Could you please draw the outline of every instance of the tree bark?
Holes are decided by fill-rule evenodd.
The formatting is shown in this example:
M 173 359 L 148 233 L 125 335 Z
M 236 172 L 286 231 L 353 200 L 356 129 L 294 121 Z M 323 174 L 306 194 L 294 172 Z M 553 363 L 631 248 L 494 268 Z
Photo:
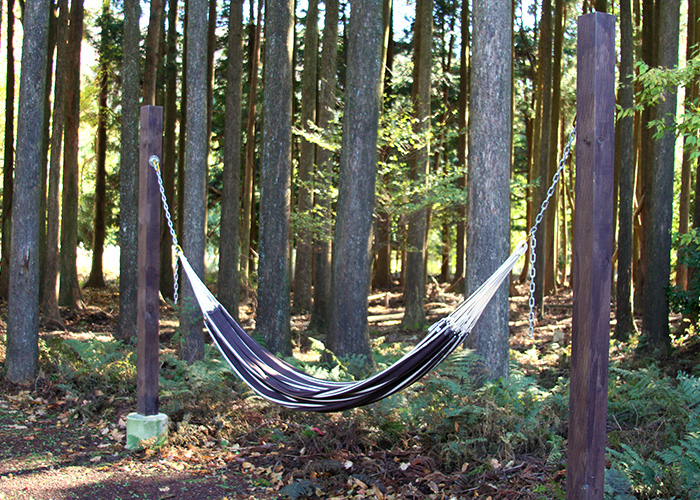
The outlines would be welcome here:
M 429 168 L 430 148 L 428 136 L 430 129 L 430 103 L 432 48 L 432 16 L 433 4 L 432 0 L 418 0 L 416 4 L 416 31 L 414 37 L 414 81 L 413 96 L 414 116 L 416 120 L 415 131 L 425 143 L 411 156 L 410 175 L 413 182 L 418 186 L 417 195 L 413 197 L 414 211 L 408 215 L 408 248 L 406 275 L 404 291 L 405 314 L 401 324 L 405 328 L 420 328 L 427 322 L 423 305 L 425 294 L 425 265 L 427 254 L 426 236 L 428 231 L 427 216 L 427 207 L 423 206 Z
M 469 222 L 467 236 L 467 273 L 465 297 L 475 291 L 510 254 L 510 161 L 511 110 L 510 100 L 503 96 L 511 96 L 512 46 L 511 42 L 512 12 L 508 3 L 489 0 L 477 1 L 473 4 L 473 52 L 471 68 L 471 97 L 469 135 L 470 164 L 468 180 L 468 206 Z M 468 345 L 474 347 L 482 364 L 479 376 L 490 379 L 509 376 L 508 322 L 509 318 L 508 283 L 504 282 L 496 293 L 468 339 Z
M 239 287 L 239 270 L 240 258 L 238 249 L 240 224 L 239 212 L 240 202 L 241 140 L 243 48 L 243 0 L 233 0 L 230 5 L 228 43 L 227 84 L 225 98 L 226 113 L 224 135 L 224 166 L 223 179 L 219 273 L 219 299 L 234 318 L 238 319 Z
M 333 173 L 333 152 L 319 147 L 317 153 L 317 177 L 318 195 L 316 199 L 316 206 L 321 218 L 321 233 L 315 242 L 314 263 L 314 299 L 309 330 L 327 332 L 330 318 L 331 282 L 331 243 L 333 235 L 331 187 L 331 181 Z M 336 94 L 338 43 L 338 26 L 339 4 L 338 0 L 326 0 L 322 50 L 319 75 L 320 85 L 317 124 L 321 130 L 326 130 L 330 125 L 335 108 Z
M 11 235 L 11 226 L 14 167 L 14 117 L 15 88 L 14 33 L 14 0 L 8 0 L 7 47 L 7 66 L 6 89 L 4 149 L 3 180 L 2 224 L 0 263 L 0 298 L 8 298 L 9 286 Z
M 168 27 L 166 43 L 165 82 L 166 87 L 164 109 L 164 137 L 162 167 L 164 190 L 171 212 L 176 209 L 175 204 L 175 175 L 177 159 L 176 154 L 176 123 L 178 118 L 177 105 L 177 37 L 178 0 L 168 0 Z M 161 220 L 160 271 L 160 291 L 163 297 L 171 300 L 174 299 L 174 284 L 172 250 L 172 239 L 168 228 L 164 210 L 163 209 Z
M 373 365 L 367 328 L 367 298 L 370 281 L 370 242 L 374 201 L 377 158 L 377 140 L 380 104 L 382 9 L 382 0 L 365 0 L 352 3 L 348 40 L 345 111 L 344 115 L 336 227 L 334 241 L 331 316 L 327 340 L 328 346 L 339 357 L 351 355 L 369 365 Z
M 635 179 L 634 144 L 634 115 L 618 119 L 616 158 L 619 171 L 619 204 L 618 215 L 619 219 L 617 252 L 618 256 L 617 268 L 616 307 L 616 324 L 614 336 L 619 340 L 626 341 L 632 333 L 636 332 L 633 314 L 632 301 L 633 222 Z M 621 58 L 619 72 L 618 103 L 623 110 L 632 108 L 634 104 L 633 86 L 632 79 L 634 75 L 634 47 L 631 4 L 629 0 L 621 0 L 620 5 Z
M 93 250 L 92 263 L 90 274 L 85 286 L 99 288 L 105 287 L 103 268 L 103 260 L 106 231 L 105 211 L 106 201 L 106 164 L 107 142 L 107 103 L 110 80 L 108 70 L 108 63 L 105 51 L 109 42 L 107 35 L 107 27 L 103 24 L 102 31 L 98 75 L 99 83 L 98 106 L 98 119 L 96 143 L 96 162 L 94 212 Z M 103 5 L 102 15 L 107 17 L 111 8 L 108 0 Z
M 24 28 L 17 138 L 17 164 L 15 174 L 13 205 L 14 213 L 23 215 L 12 219 L 12 228 L 7 333 L 6 375 L 7 381 L 28 383 L 34 381 L 38 368 L 39 286 L 39 221 L 41 188 L 42 142 L 43 128 L 36 125 L 44 123 L 46 72 L 50 2 L 45 0 L 26 3 L 24 10 Z
M 207 46 L 208 9 L 206 3 L 194 1 L 189 4 L 187 32 L 187 109 L 186 163 L 184 173 L 183 226 L 182 232 L 183 249 L 197 275 L 203 280 L 205 269 L 204 264 L 206 220 L 206 185 L 208 138 L 207 132 L 208 112 L 207 89 Z M 202 358 L 204 353 L 204 342 L 201 316 L 190 284 L 186 281 L 182 289 L 182 305 L 180 319 L 183 332 L 182 357 L 188 364 Z
M 274 353 L 290 355 L 292 351 L 290 327 L 290 305 L 289 301 L 290 285 L 289 247 L 290 227 L 291 139 L 292 115 L 292 61 L 294 6 L 292 0 L 268 4 L 266 11 L 266 62 L 264 69 L 263 115 L 265 120 L 263 131 L 260 184 L 260 220 L 258 307 L 257 311 L 256 328 L 264 337 L 270 350 Z
M 59 215 L 62 139 L 65 114 L 66 53 L 67 47 L 68 15 L 68 5 L 67 0 L 60 0 L 57 34 L 56 69 L 53 110 L 48 182 L 45 266 L 43 277 L 41 308 L 45 320 L 63 325 L 58 306 L 56 286 L 58 277 L 59 251 Z
M 309 219 L 313 206 L 313 191 L 309 189 L 314 169 L 316 148 L 314 144 L 302 137 L 300 141 L 300 155 L 298 171 L 299 186 L 296 210 L 301 220 L 297 227 L 296 244 L 296 256 L 294 278 L 294 293 L 293 308 L 296 313 L 311 311 L 312 286 L 313 236 L 311 229 L 305 221 Z M 302 76 L 301 129 L 309 131 L 308 123 L 316 123 L 316 110 L 318 75 L 318 0 L 309 0 L 305 25 L 304 52 L 304 64 Z
M 675 135 L 672 129 L 675 120 L 677 99 L 676 90 L 672 89 L 666 93 L 665 99 L 658 103 L 655 110 L 657 118 L 662 119 L 665 123 L 666 130 L 660 138 L 654 141 L 652 169 L 650 173 L 646 199 L 648 210 L 646 233 L 648 232 L 645 249 L 647 263 L 644 283 L 642 329 L 650 346 L 664 353 L 670 349 L 669 308 L 666 290 L 669 285 L 673 192 Z M 658 22 L 658 57 L 659 67 L 672 68 L 678 64 L 680 0 L 665 0 L 660 3 Z
M 118 339 L 127 340 L 136 337 L 137 309 L 137 270 L 138 250 L 137 241 L 138 219 L 138 176 L 139 154 L 139 126 L 140 120 L 139 103 L 140 65 L 139 44 L 140 40 L 139 19 L 141 12 L 139 2 L 124 2 L 124 38 L 122 76 L 122 114 L 120 171 L 120 226 L 119 230 L 120 252 L 119 317 L 116 335 Z
M 59 304 L 72 309 L 80 309 L 84 308 L 77 273 L 78 213 L 79 187 L 79 166 L 78 162 L 79 150 L 80 93 L 80 66 L 84 11 L 83 0 L 78 0 L 71 3 L 70 24 L 68 47 L 68 77 L 66 99 L 66 121 L 64 133 L 64 161 L 61 230 L 60 267 Z
M 241 235 L 241 263 L 240 272 L 244 287 L 244 300 L 249 299 L 251 263 L 251 240 L 253 213 L 255 165 L 256 110 L 258 86 L 258 77 L 260 53 L 262 25 L 263 0 L 258 0 L 257 25 L 251 18 L 251 31 L 249 39 L 250 53 L 248 104 L 246 130 L 245 162 L 245 171 L 243 195 L 243 217 Z

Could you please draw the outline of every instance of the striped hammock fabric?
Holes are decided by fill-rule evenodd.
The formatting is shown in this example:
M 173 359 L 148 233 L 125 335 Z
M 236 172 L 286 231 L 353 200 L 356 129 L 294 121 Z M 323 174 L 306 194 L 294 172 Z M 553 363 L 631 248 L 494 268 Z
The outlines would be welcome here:
M 417 381 L 440 363 L 463 343 L 490 300 L 503 281 L 507 278 L 518 260 L 527 251 L 527 242 L 522 242 L 507 260 L 469 297 L 456 308 L 451 314 L 432 325 L 427 334 L 414 348 L 391 366 L 366 379 L 352 382 L 335 382 L 311 377 L 269 352 L 243 330 L 207 288 L 192 268 L 184 254 L 178 246 L 177 254 L 203 314 L 207 329 L 215 344 L 234 372 L 257 394 L 277 404 L 294 409 L 321 412 L 336 412 L 372 403 L 388 396 Z

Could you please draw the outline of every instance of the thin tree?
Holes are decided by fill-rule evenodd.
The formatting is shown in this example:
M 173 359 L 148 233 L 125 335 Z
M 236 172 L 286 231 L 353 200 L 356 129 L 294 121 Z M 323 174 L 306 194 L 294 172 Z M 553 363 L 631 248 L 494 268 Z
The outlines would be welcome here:
M 416 122 L 414 128 L 421 141 L 421 147 L 412 154 L 410 165 L 410 176 L 415 185 L 416 193 L 411 201 L 415 205 L 408 217 L 408 244 L 404 293 L 405 313 L 401 323 L 404 328 L 420 328 L 425 324 L 426 318 L 424 309 L 425 285 L 425 265 L 427 254 L 426 236 L 428 231 L 427 208 L 424 204 L 425 191 L 427 187 L 427 178 L 429 169 L 430 147 L 428 136 L 430 129 L 430 111 L 431 65 L 432 59 L 431 55 L 433 27 L 432 18 L 433 4 L 432 0 L 417 0 L 416 5 L 416 27 L 414 35 L 414 64 L 413 111 Z
M 15 96 L 15 83 L 14 36 L 14 0 L 8 0 L 7 47 L 7 67 L 5 113 L 5 123 L 3 169 L 2 233 L 1 238 L 0 269 L 0 297 L 7 298 L 9 290 L 9 269 L 11 238 L 11 217 L 14 169 L 14 124 L 15 114 L 14 110 Z
M 466 190 L 468 146 L 467 134 L 469 91 L 469 51 L 470 42 L 469 23 L 470 17 L 469 2 L 463 2 L 461 13 L 461 36 L 460 59 L 460 71 L 457 124 L 458 128 L 458 149 L 457 153 L 458 163 L 463 170 L 463 174 L 458 178 L 458 187 Z M 466 203 L 458 206 L 458 221 L 456 229 L 456 264 L 454 282 L 456 284 L 465 277 L 466 215 Z
M 177 76 L 178 72 L 177 61 L 178 50 L 177 46 L 178 34 L 177 30 L 178 8 L 178 0 L 168 0 L 168 26 L 166 42 L 165 81 L 164 124 L 163 157 L 162 166 L 164 190 L 169 206 L 175 208 L 175 188 L 176 152 L 176 126 L 178 117 L 177 104 Z M 161 224 L 160 271 L 160 291 L 164 298 L 174 299 L 174 284 L 172 250 L 172 240 L 166 222 L 165 213 L 162 209 Z
M 363 358 L 367 365 L 373 365 L 367 328 L 367 299 L 370 281 L 370 242 L 374 201 L 377 158 L 377 139 L 379 118 L 382 45 L 382 0 L 362 0 L 352 3 L 348 39 L 345 108 L 340 163 L 339 193 L 334 244 L 331 304 L 331 317 L 327 339 L 328 347 L 338 356 L 354 355 Z
M 259 65 L 261 46 L 262 16 L 264 1 L 258 0 L 257 23 L 253 20 L 253 4 L 251 0 L 251 15 L 249 35 L 249 86 L 247 103 L 248 103 L 246 130 L 244 187 L 243 192 L 243 209 L 241 235 L 241 263 L 240 270 L 241 278 L 244 282 L 244 299 L 248 299 L 250 287 L 251 257 L 251 235 L 253 222 L 255 162 L 256 132 L 256 119 Z
M 102 22 L 98 69 L 98 118 L 96 144 L 96 163 L 94 213 L 93 252 L 91 270 L 85 286 L 89 287 L 104 288 L 105 284 L 103 269 L 103 260 L 106 231 L 105 211 L 106 203 L 106 164 L 107 142 L 107 118 L 108 110 L 107 103 L 110 80 L 110 66 L 107 52 L 110 43 L 108 19 L 111 15 L 110 0 L 104 0 L 102 8 Z
M 226 109 L 224 131 L 224 162 L 220 238 L 219 283 L 219 298 L 224 306 L 230 311 L 234 318 L 238 318 L 239 288 L 239 268 L 240 260 L 238 248 L 240 227 L 239 213 L 240 209 L 241 136 L 242 130 L 241 118 L 243 58 L 243 0 L 233 0 L 230 5 L 229 22 L 227 71 L 226 76 L 227 84 L 225 98 Z
M 507 257 L 510 251 L 510 223 L 511 115 L 512 111 L 509 99 L 502 98 L 511 95 L 512 78 L 511 7 L 508 3 L 494 0 L 476 0 L 473 5 L 473 52 L 470 70 L 470 86 L 471 92 L 469 134 L 468 213 L 469 221 L 467 235 L 467 274 L 465 295 L 469 295 L 479 287 Z M 479 375 L 489 379 L 509 376 L 509 326 L 508 285 L 506 281 L 498 290 L 468 339 L 468 344 L 475 348 L 484 368 Z
M 632 301 L 633 221 L 635 178 L 634 145 L 634 116 L 627 116 L 619 119 L 616 135 L 616 159 L 619 171 L 619 204 L 618 215 L 619 219 L 617 252 L 618 256 L 617 271 L 615 338 L 626 341 L 630 334 L 636 331 L 633 314 Z M 631 0 L 621 0 L 620 5 L 621 60 L 619 70 L 618 101 L 622 110 L 631 109 L 634 103 L 632 80 L 634 73 L 634 47 Z
M 161 37 L 163 10 L 163 0 L 151 0 L 148 30 L 146 38 L 146 55 L 144 77 L 142 89 L 142 105 L 155 105 L 156 95 L 157 71 L 159 66 L 160 52 L 159 41 Z
M 292 48 L 294 13 L 293 0 L 270 3 L 266 10 L 266 62 L 264 69 L 263 113 L 265 120 L 263 131 L 260 183 L 260 221 L 258 306 L 256 324 L 256 329 L 262 333 L 271 352 L 291 355 L 289 283 L 290 190 L 291 160 L 292 94 Z
M 66 57 L 67 43 L 68 19 L 68 0 L 60 0 L 57 34 L 56 69 L 53 110 L 48 181 L 45 265 L 43 279 L 41 307 L 45 320 L 63 325 L 58 306 L 56 288 L 58 276 L 60 213 L 59 203 L 60 197 L 61 160 L 63 131 L 65 112 Z
M 675 135 L 672 129 L 675 119 L 677 99 L 676 89 L 668 90 L 664 100 L 657 103 L 655 111 L 657 118 L 664 122 L 666 129 L 661 137 L 654 141 L 654 154 L 646 195 L 648 211 L 645 243 L 646 265 L 643 300 L 642 330 L 649 345 L 665 353 L 670 347 L 669 312 L 668 298 L 665 292 L 669 284 L 671 268 L 670 258 L 673 196 Z M 668 68 L 675 67 L 678 63 L 680 0 L 667 0 L 660 2 L 658 22 L 658 66 Z
M 80 66 L 84 16 L 84 0 L 71 1 L 70 24 L 68 39 L 68 79 L 66 85 L 66 119 L 64 133 L 64 160 L 62 204 L 60 262 L 59 305 L 73 309 L 80 309 L 84 307 L 77 274 L 78 216 L 79 182 L 79 166 L 78 162 L 79 150 L 80 102 Z
M 313 173 L 316 153 L 316 149 L 313 143 L 302 137 L 300 143 L 300 154 L 298 172 L 299 185 L 296 211 L 300 216 L 296 237 L 296 256 L 294 278 L 294 300 L 293 305 L 295 312 L 311 311 L 313 250 L 312 241 L 312 232 L 309 226 L 304 221 L 311 212 L 313 205 L 313 192 L 310 188 L 310 184 Z M 302 76 L 301 125 L 302 130 L 309 131 L 309 123 L 316 123 L 316 111 L 318 76 L 318 0 L 309 0 L 305 24 L 304 49 L 304 64 Z
M 122 70 L 122 96 L 120 176 L 120 201 L 119 234 L 120 252 L 119 319 L 116 336 L 121 339 L 129 339 L 136 336 L 137 298 L 137 269 L 138 247 L 137 243 L 138 217 L 138 174 L 139 152 L 139 103 L 140 63 L 139 44 L 140 40 L 139 21 L 141 11 L 139 2 L 124 2 L 124 39 Z
M 38 367 L 39 290 L 39 222 L 41 187 L 38 181 L 41 177 L 43 128 L 36 125 L 44 122 L 44 107 L 50 4 L 49 0 L 39 0 L 26 3 L 24 10 L 24 30 L 17 137 L 17 163 L 15 173 L 13 204 L 14 213 L 23 215 L 12 219 L 7 335 L 6 377 L 9 382 L 31 382 L 35 379 Z
M 318 194 L 315 200 L 317 213 L 319 213 L 321 230 L 315 242 L 314 257 L 314 297 L 309 329 L 316 331 L 327 331 L 330 313 L 331 283 L 332 200 L 330 195 L 333 172 L 333 155 L 331 151 L 323 148 L 317 148 L 317 170 L 316 183 Z M 336 103 L 338 22 L 339 8 L 339 0 L 326 0 L 324 26 L 319 78 L 320 86 L 317 122 L 319 129 L 326 130 L 329 126 L 333 117 Z

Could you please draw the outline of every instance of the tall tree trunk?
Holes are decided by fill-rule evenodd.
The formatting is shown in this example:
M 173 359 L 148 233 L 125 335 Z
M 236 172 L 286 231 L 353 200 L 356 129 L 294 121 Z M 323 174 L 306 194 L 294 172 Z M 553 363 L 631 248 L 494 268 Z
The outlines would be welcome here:
M 274 353 L 291 354 L 290 313 L 289 294 L 290 290 L 289 261 L 291 151 L 292 105 L 292 53 L 294 12 L 292 0 L 268 4 L 266 11 L 266 62 L 264 69 L 264 80 L 263 109 L 264 119 L 261 166 L 260 224 L 258 306 L 256 324 L 256 329 L 263 334 L 269 348 Z
M 185 35 L 183 39 L 182 68 L 181 86 L 180 121 L 178 144 L 177 173 L 178 171 L 176 190 L 177 195 L 176 222 L 176 231 L 178 235 L 183 235 L 184 205 L 184 201 L 185 191 L 184 187 L 186 154 L 187 120 L 187 84 L 188 52 L 187 48 L 188 44 L 188 39 L 186 35 L 189 21 L 190 0 L 184 0 L 184 17 L 183 22 Z
M 470 18 L 469 7 L 469 2 L 463 2 L 461 16 L 460 77 L 458 107 L 458 164 L 463 171 L 458 180 L 458 187 L 464 190 L 466 200 L 466 190 L 468 147 L 467 133 L 468 119 L 469 85 L 469 49 L 470 43 L 469 22 Z M 466 248 L 467 206 L 466 203 L 458 205 L 458 221 L 456 229 L 456 265 L 454 281 L 456 283 L 465 277 Z
M 473 54 L 471 68 L 471 103 L 469 133 L 470 164 L 468 182 L 468 207 L 469 221 L 467 239 L 467 274 L 465 296 L 475 291 L 510 254 L 510 163 L 511 101 L 502 97 L 511 95 L 512 47 L 511 41 L 512 13 L 509 3 L 489 0 L 482 1 L 476 0 L 473 7 Z M 469 345 L 474 347 L 483 365 L 480 375 L 489 380 L 509 376 L 508 285 L 506 281 L 498 290 L 468 339 Z
M 161 169 L 163 174 L 164 193 L 172 212 L 175 207 L 175 173 L 177 160 L 176 155 L 177 90 L 177 37 L 178 0 L 168 0 L 168 26 L 166 44 L 165 81 L 164 128 L 163 156 Z M 160 291 L 164 298 L 174 300 L 174 284 L 172 250 L 172 241 L 167 224 L 164 210 L 162 210 L 161 225 L 160 268 Z
M 646 228 L 648 233 L 645 249 L 647 264 L 644 283 L 642 329 L 650 346 L 664 352 L 670 348 L 669 307 L 666 290 L 669 285 L 673 192 L 675 135 L 672 128 L 675 120 L 677 98 L 676 89 L 669 90 L 664 99 L 656 105 L 656 115 L 665 122 L 666 130 L 661 137 L 654 141 L 652 169 L 647 186 L 648 224 Z M 659 67 L 672 68 L 678 64 L 680 0 L 666 0 L 659 3 L 658 32 L 658 57 Z
M 45 270 L 44 268 L 41 307 L 45 320 L 63 325 L 58 306 L 56 286 L 58 277 L 59 241 L 59 217 L 60 211 L 59 204 L 60 196 L 61 158 L 64 120 L 65 116 L 65 88 L 67 67 L 66 60 L 68 21 L 68 5 L 67 0 L 60 0 L 57 34 L 56 69 L 53 110 L 48 181 Z
M 542 19 L 540 27 L 540 40 L 538 70 L 541 74 L 541 106 L 540 133 L 536 140 L 539 145 L 539 155 L 535 157 L 537 177 L 539 178 L 539 188 L 535 197 L 534 210 L 536 214 L 546 196 L 549 183 L 549 166 L 551 131 L 553 125 L 552 114 L 552 23 L 551 0 L 542 0 Z M 538 314 L 542 315 L 545 294 L 547 291 L 545 285 L 545 278 L 548 267 L 546 248 L 548 237 L 548 228 L 546 223 L 541 223 L 535 235 L 539 246 L 533 250 L 537 252 L 535 285 L 536 287 L 535 298 Z
M 50 4 L 48 0 L 38 0 L 24 4 L 24 28 L 17 138 L 17 167 L 15 173 L 13 204 L 14 213 L 23 215 L 12 219 L 12 228 L 7 329 L 6 377 L 8 381 L 29 383 L 34 381 L 38 368 L 39 286 L 39 223 L 41 188 L 40 184 L 42 159 L 42 142 L 43 128 L 36 125 L 44 122 L 44 108 Z
M 244 300 L 249 299 L 251 263 L 251 243 L 253 203 L 254 198 L 256 116 L 258 84 L 258 77 L 260 53 L 262 25 L 263 0 L 258 0 L 257 24 L 251 19 L 249 42 L 250 49 L 249 56 L 249 78 L 248 105 L 246 129 L 245 164 L 245 170 L 243 196 L 243 217 L 241 235 L 241 278 L 244 283 Z
M 315 201 L 321 220 L 321 235 L 316 239 L 314 257 L 314 300 L 309 329 L 323 332 L 327 331 L 330 319 L 331 283 L 331 244 L 333 231 L 332 216 L 331 181 L 333 173 L 332 152 L 318 147 L 317 156 L 317 177 L 318 195 Z M 326 130 L 330 125 L 335 108 L 336 96 L 336 82 L 338 47 L 337 49 L 339 4 L 338 0 L 326 0 L 323 39 L 320 67 L 320 88 L 317 118 L 317 125 L 322 130 Z
M 692 173 L 692 161 L 686 137 L 684 143 L 681 172 L 681 185 L 679 211 L 679 234 L 685 234 L 689 231 Z M 688 19 L 686 61 L 690 60 L 696 53 L 700 36 L 696 31 L 697 18 L 700 13 L 700 1 L 694 0 L 688 0 Z M 686 87 L 684 106 L 687 113 L 691 112 L 695 101 L 698 97 L 698 81 L 697 76 L 692 85 Z M 676 285 L 684 289 L 688 288 L 688 270 L 686 266 L 679 263 L 676 270 Z
M 139 45 L 140 40 L 139 23 L 141 11 L 139 2 L 124 2 L 124 21 L 122 79 L 122 107 L 120 171 L 120 225 L 119 229 L 120 253 L 119 320 L 116 335 L 119 339 L 126 340 L 136 337 L 137 298 L 137 269 L 138 247 L 137 243 L 138 225 L 138 175 L 139 153 L 139 122 L 140 118 L 139 107 L 140 62 Z
M 296 256 L 294 278 L 294 296 L 293 307 L 295 312 L 299 313 L 311 310 L 312 286 L 312 231 L 305 221 L 309 219 L 313 206 L 313 192 L 310 188 L 314 168 L 316 148 L 314 144 L 302 137 L 300 141 L 300 155 L 298 171 L 299 186 L 296 211 L 300 215 L 296 238 Z M 302 130 L 309 130 L 308 123 L 316 123 L 316 110 L 318 75 L 318 0 L 309 0 L 305 25 L 304 52 L 304 64 L 302 76 L 301 123 Z
M 103 270 L 103 260 L 106 231 L 105 211 L 106 201 L 106 164 L 107 142 L 107 103 L 109 87 L 109 71 L 106 53 L 108 41 L 107 36 L 107 27 L 105 23 L 102 28 L 98 75 L 99 81 L 98 108 L 98 119 L 96 143 L 96 163 L 94 211 L 93 252 L 91 271 L 85 286 L 103 288 L 105 284 Z M 107 17 L 111 8 L 109 0 L 103 3 L 102 15 Z
M 163 12 L 163 0 L 150 0 L 150 10 L 148 32 L 146 39 L 146 56 L 144 77 L 142 91 L 142 105 L 156 105 L 156 88 L 157 78 L 160 56 L 160 48 L 159 43 L 161 36 Z
M 4 151 L 3 180 L 2 225 L 0 263 L 0 297 L 7 298 L 9 290 L 10 254 L 11 240 L 11 226 L 14 167 L 14 128 L 15 76 L 14 45 L 13 41 L 14 35 L 14 0 L 8 0 L 7 47 L 7 66 L 6 89 Z
M 239 214 L 240 201 L 241 140 L 243 49 L 243 0 L 233 0 L 230 6 L 228 43 L 227 84 L 225 99 L 226 110 L 224 136 L 224 166 L 223 179 L 219 273 L 219 298 L 234 318 L 238 319 L 239 287 L 239 270 L 240 258 L 238 249 L 240 222 Z
M 64 134 L 64 161 L 61 230 L 59 304 L 74 309 L 84 308 L 77 274 L 78 212 L 79 188 L 79 166 L 78 162 L 79 150 L 80 90 L 80 66 L 84 11 L 83 0 L 78 0 L 71 3 L 69 39 L 68 44 L 68 80 L 66 86 L 66 120 Z
M 206 143 L 207 149 L 207 159 L 211 149 L 211 139 L 213 120 L 213 102 L 214 80 L 215 73 L 214 58 L 216 47 L 217 4 L 217 0 L 209 0 L 209 20 L 207 30 L 207 51 L 206 58 L 207 64 L 206 68 L 207 74 L 207 139 Z M 206 216 L 205 218 L 205 227 L 206 225 Z
M 618 213 L 619 219 L 617 252 L 618 256 L 618 265 L 616 296 L 616 316 L 615 339 L 626 341 L 636 330 L 633 314 L 632 303 L 633 223 L 633 207 L 635 183 L 634 142 L 634 115 L 618 119 L 616 158 L 619 171 L 619 206 Z M 621 55 L 618 94 L 618 102 L 623 110 L 633 108 L 634 100 L 632 79 L 634 75 L 634 47 L 631 4 L 629 0 L 621 0 L 620 6 Z
M 208 139 L 207 130 L 208 112 L 207 89 L 207 40 L 208 12 L 206 3 L 196 1 L 189 4 L 187 32 L 187 109 L 186 163 L 184 173 L 183 228 L 183 249 L 198 276 L 204 280 L 205 229 L 206 219 L 206 184 Z M 190 283 L 184 283 L 182 290 L 182 305 L 180 319 L 183 333 L 182 357 L 188 364 L 202 358 L 204 353 L 204 343 L 201 314 L 198 309 Z
M 429 167 L 430 149 L 428 136 L 430 129 L 430 100 L 431 78 L 432 16 L 433 4 L 432 0 L 418 0 L 416 4 L 416 32 L 414 36 L 414 79 L 413 98 L 414 114 L 416 121 L 415 130 L 425 144 L 412 154 L 410 172 L 411 178 L 419 187 L 418 194 L 412 201 L 415 206 L 423 205 Z M 424 308 L 425 284 L 425 265 L 427 253 L 426 245 L 427 223 L 427 207 L 416 209 L 409 215 L 407 268 L 404 292 L 405 313 L 401 323 L 404 328 L 421 328 L 426 321 Z
M 564 0 L 555 0 L 552 82 L 551 103 L 551 124 L 549 142 L 549 160 L 547 176 L 542 180 L 547 188 L 558 167 L 558 157 L 559 129 L 561 109 L 561 88 L 564 18 Z M 554 190 L 554 195 L 550 201 L 550 208 L 547 213 L 546 222 L 547 226 L 545 247 L 542 249 L 546 254 L 545 290 L 550 292 L 556 290 L 556 271 L 557 265 L 556 244 L 556 235 L 557 229 L 556 225 L 558 197 L 558 191 Z
M 354 355 L 365 360 L 367 365 L 373 365 L 367 328 L 367 299 L 370 281 L 370 242 L 374 201 L 377 158 L 377 142 L 380 102 L 379 88 L 381 79 L 382 38 L 382 0 L 366 0 L 352 3 L 348 40 L 345 111 L 344 115 L 336 227 L 334 241 L 331 316 L 327 340 L 328 346 L 339 357 Z

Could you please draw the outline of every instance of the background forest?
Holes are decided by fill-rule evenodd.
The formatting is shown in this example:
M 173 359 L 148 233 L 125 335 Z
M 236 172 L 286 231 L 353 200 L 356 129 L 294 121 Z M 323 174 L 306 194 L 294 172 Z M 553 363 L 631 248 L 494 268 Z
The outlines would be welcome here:
M 528 234 L 563 156 L 565 164 L 537 233 L 538 253 L 534 271 L 527 257 L 497 295 L 464 347 L 441 371 L 398 398 L 343 416 L 373 437 L 357 447 L 404 449 L 413 444 L 453 480 L 454 494 L 487 493 L 487 481 L 521 485 L 522 498 L 562 498 L 570 356 L 570 317 L 576 153 L 564 155 L 576 118 L 576 34 L 578 16 L 596 10 L 616 15 L 617 73 L 612 337 L 608 421 L 609 466 L 605 492 L 611 498 L 693 498 L 700 489 L 700 384 L 696 376 L 700 306 L 700 204 L 695 204 L 698 160 L 700 1 L 658 0 L 419 0 L 231 1 L 0 0 L 0 96 L 4 105 L 0 290 L 3 301 L 0 353 L 8 393 L 51 386 L 51 397 L 64 402 L 81 393 L 125 399 L 110 410 L 119 415 L 133 398 L 137 281 L 139 106 L 163 106 L 163 188 L 184 253 L 225 307 L 268 349 L 321 376 L 348 379 L 363 376 L 399 357 L 448 306 L 473 292 Z M 326 430 L 328 440 L 342 437 L 327 430 L 335 421 L 309 420 L 259 405 L 218 361 L 206 339 L 189 284 L 179 283 L 179 302 L 174 304 L 174 252 L 163 214 L 160 269 L 163 404 L 173 420 L 174 447 L 186 443 L 193 411 L 203 420 L 227 418 L 219 397 L 256 404 L 253 411 L 287 422 L 285 438 L 305 448 L 311 438 L 295 426 Z M 255 438 L 269 423 L 252 430 L 239 421 L 233 427 L 198 430 L 218 442 Z M 537 331 L 526 339 L 528 282 L 534 276 Z M 271 481 L 275 491 L 309 475 Z M 439 493 L 426 480 L 414 498 Z M 522 474 L 531 470 L 540 474 L 538 487 Z M 91 407 L 80 418 L 89 422 L 99 411 Z M 502 487 L 492 498 L 516 498 Z

